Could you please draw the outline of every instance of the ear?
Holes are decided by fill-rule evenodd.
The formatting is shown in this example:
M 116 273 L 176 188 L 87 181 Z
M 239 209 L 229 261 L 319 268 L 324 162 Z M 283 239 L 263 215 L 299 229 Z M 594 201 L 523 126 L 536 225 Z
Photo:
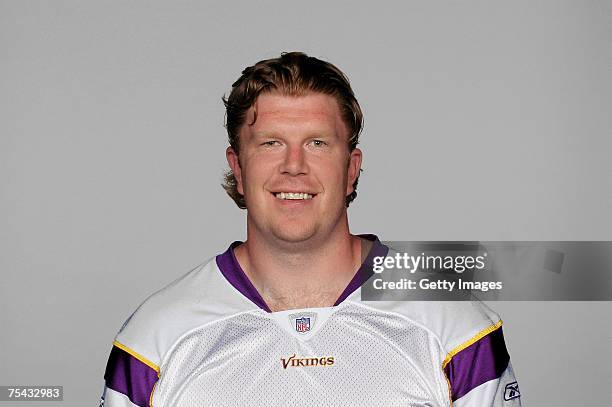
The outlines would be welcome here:
M 361 166 L 362 160 L 362 152 L 359 148 L 355 148 L 350 154 L 349 158 L 348 173 L 348 179 L 346 195 L 351 194 L 354 190 L 353 185 L 355 181 L 358 177 L 360 173 Z
M 237 152 L 230 146 L 226 150 L 226 158 L 232 172 L 233 173 L 237 183 L 237 191 L 242 195 L 244 195 L 244 191 L 242 179 L 241 169 Z

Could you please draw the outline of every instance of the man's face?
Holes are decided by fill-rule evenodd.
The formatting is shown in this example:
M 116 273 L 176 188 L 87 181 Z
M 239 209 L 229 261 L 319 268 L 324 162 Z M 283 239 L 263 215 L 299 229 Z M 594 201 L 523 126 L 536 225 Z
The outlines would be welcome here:
M 239 135 L 239 155 L 230 147 L 227 151 L 227 158 L 238 183 L 238 192 L 244 195 L 247 207 L 249 227 L 256 234 L 273 237 L 284 242 L 303 242 L 316 237 L 325 238 L 346 224 L 346 196 L 354 191 L 352 186 L 359 173 L 361 162 L 361 152 L 358 148 L 349 153 L 347 128 L 342 118 L 337 101 L 331 96 L 318 93 L 313 93 L 298 97 L 284 96 L 277 93 L 267 93 L 259 96 L 255 104 L 257 119 L 253 126 L 253 107 L 249 111 Z

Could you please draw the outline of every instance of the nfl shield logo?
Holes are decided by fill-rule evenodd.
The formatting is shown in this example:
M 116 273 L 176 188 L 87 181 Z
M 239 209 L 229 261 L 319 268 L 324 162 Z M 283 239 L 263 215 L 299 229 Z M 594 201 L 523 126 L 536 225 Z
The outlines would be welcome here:
M 296 331 L 300 333 L 304 333 L 310 331 L 310 318 L 308 317 L 302 317 L 300 318 L 296 318 L 295 321 L 296 326 L 295 324 Z

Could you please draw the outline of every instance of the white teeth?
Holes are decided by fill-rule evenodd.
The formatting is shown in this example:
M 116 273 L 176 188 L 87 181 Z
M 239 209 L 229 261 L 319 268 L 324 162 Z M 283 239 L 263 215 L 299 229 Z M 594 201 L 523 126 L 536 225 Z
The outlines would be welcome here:
M 301 193 L 283 192 L 279 192 L 281 193 L 276 193 L 275 196 L 280 199 L 287 200 L 305 200 L 312 199 L 313 195 L 306 193 Z

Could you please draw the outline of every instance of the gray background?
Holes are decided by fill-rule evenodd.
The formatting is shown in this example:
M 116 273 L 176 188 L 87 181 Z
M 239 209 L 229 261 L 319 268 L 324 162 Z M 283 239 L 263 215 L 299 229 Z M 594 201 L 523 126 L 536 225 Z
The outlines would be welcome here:
M 245 216 L 219 188 L 226 145 L 221 98 L 245 66 L 283 51 L 300 50 L 334 62 L 349 75 L 367 117 L 361 145 L 365 161 L 357 200 L 349 210 L 353 232 L 372 232 L 387 240 L 612 240 L 611 136 L 612 84 L 610 77 L 612 25 L 610 1 L 415 2 L 304 2 L 0 1 L 0 384 L 64 384 L 66 406 L 96 405 L 113 336 L 126 317 L 150 293 L 245 236 Z M 612 396 L 610 370 L 610 303 L 494 303 L 506 324 L 507 341 L 527 406 L 604 405 Z

